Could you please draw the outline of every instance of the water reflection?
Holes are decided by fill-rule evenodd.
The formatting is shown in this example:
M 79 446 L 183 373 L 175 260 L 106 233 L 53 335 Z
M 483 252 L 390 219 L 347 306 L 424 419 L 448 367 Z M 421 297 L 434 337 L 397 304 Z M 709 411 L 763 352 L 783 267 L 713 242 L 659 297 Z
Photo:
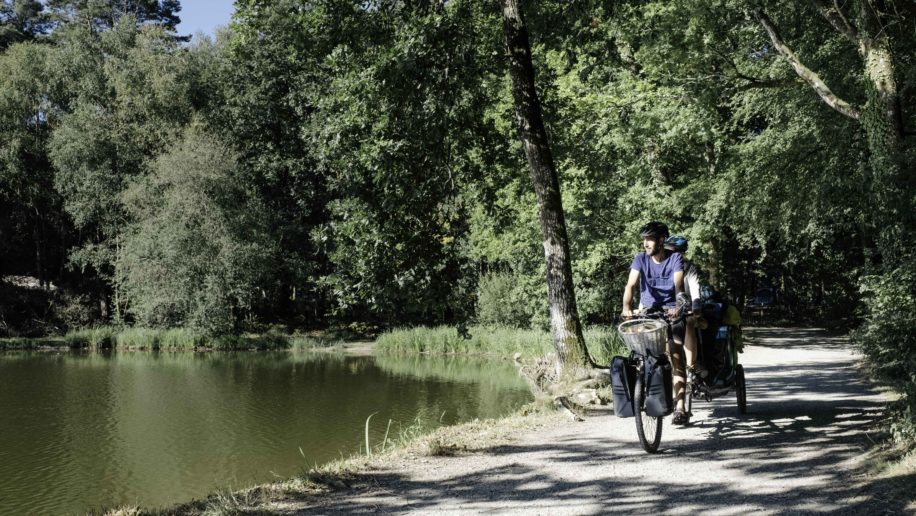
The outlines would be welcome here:
M 427 426 L 506 414 L 529 399 L 524 385 L 510 365 L 440 359 L 350 357 L 301 353 L 127 354 L 0 354 L 0 513 L 78 512 L 121 504 L 159 506 L 203 496 L 216 488 L 241 487 L 297 474 L 303 469 L 360 450 L 366 416 L 375 412 L 369 434 L 372 443 L 381 443 L 389 418 L 394 431 L 417 420 Z

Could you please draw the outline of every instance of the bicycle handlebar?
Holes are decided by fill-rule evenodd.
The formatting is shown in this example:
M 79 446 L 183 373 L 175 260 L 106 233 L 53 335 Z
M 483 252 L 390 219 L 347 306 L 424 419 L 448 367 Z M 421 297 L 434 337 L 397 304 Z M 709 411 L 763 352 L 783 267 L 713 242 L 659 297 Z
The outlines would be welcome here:
M 650 308 L 643 310 L 636 311 L 632 317 L 624 317 L 625 320 L 628 320 L 642 317 L 647 318 L 665 320 L 666 323 L 673 325 L 681 322 L 693 314 L 693 313 L 690 307 L 685 305 L 674 317 L 670 318 L 667 313 L 667 309 L 661 308 Z

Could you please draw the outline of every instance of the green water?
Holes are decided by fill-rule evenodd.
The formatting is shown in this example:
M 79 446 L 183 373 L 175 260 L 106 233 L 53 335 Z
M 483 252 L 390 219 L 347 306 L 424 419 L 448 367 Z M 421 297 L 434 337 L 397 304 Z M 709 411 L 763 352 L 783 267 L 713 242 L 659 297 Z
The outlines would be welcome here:
M 387 424 L 392 419 L 392 435 L 419 422 L 426 428 L 506 414 L 530 399 L 524 384 L 508 363 L 436 359 L 351 357 L 317 354 L 280 352 L 272 353 L 151 354 L 86 354 L 11 353 L 0 355 L 0 514 L 81 513 L 125 504 L 158 507 L 202 497 L 217 489 L 240 488 L 298 474 L 309 467 L 359 451 L 364 439 L 364 421 L 373 412 L 369 437 L 374 446 L 382 442 Z

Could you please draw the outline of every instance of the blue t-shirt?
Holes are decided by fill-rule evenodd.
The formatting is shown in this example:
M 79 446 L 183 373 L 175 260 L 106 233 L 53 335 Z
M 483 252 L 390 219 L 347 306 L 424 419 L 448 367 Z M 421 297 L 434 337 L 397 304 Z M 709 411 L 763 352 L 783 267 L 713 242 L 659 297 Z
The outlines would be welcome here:
M 644 252 L 640 252 L 634 258 L 630 268 L 640 272 L 640 306 L 655 308 L 661 307 L 666 308 L 674 308 L 676 304 L 676 292 L 674 280 L 674 273 L 683 271 L 682 258 L 680 253 L 671 253 L 658 264 Z

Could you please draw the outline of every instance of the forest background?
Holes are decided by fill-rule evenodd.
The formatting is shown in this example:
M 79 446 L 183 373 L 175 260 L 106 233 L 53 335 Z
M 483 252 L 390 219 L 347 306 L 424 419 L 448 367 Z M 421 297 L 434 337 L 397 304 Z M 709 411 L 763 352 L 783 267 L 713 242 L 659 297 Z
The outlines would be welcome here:
M 187 328 L 209 335 L 348 327 L 361 332 L 410 325 L 494 325 L 524 328 L 549 325 L 537 205 L 516 131 L 500 9 L 496 3 L 470 0 L 238 0 L 232 24 L 209 40 L 177 35 L 178 0 L 1 0 L 0 11 L 0 276 L 38 278 L 40 290 L 0 281 L 0 336 L 37 336 L 100 324 Z M 560 176 L 580 316 L 585 326 L 614 323 L 641 224 L 659 219 L 690 240 L 689 256 L 707 272 L 708 281 L 743 307 L 760 287 L 775 287 L 784 315 L 854 332 L 875 376 L 901 392 L 892 429 L 899 441 L 914 443 L 916 404 L 916 264 L 908 244 L 913 230 L 916 72 L 916 6 L 905 1 L 545 0 L 525 5 L 540 98 Z

